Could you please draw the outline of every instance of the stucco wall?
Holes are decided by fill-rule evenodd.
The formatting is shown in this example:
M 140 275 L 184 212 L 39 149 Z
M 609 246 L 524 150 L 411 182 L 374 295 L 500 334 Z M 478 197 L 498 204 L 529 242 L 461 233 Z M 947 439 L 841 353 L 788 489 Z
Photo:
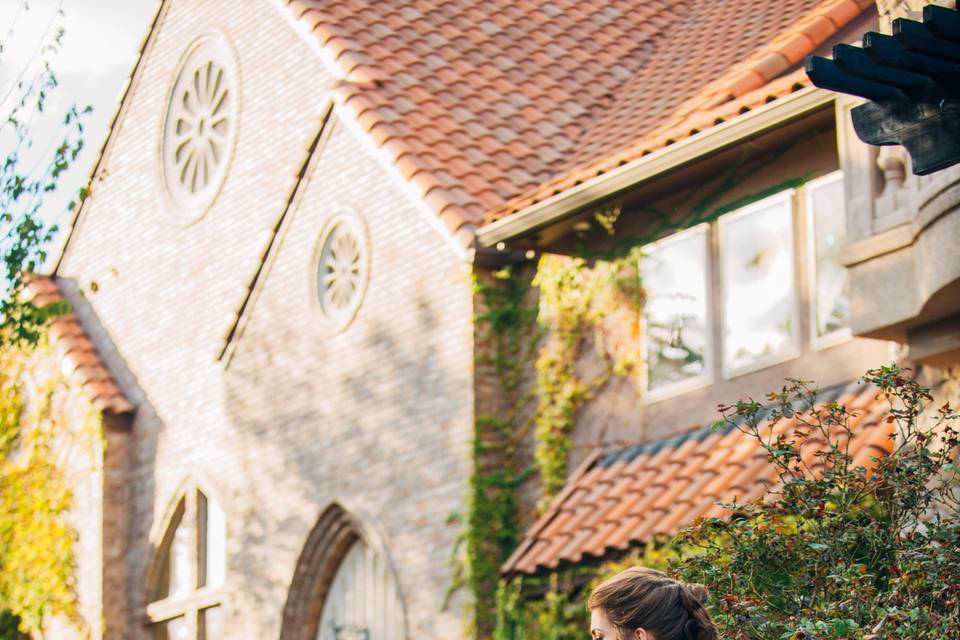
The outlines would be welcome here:
M 470 277 L 467 268 L 449 240 L 382 167 L 371 146 L 339 125 L 327 143 L 246 312 L 244 332 L 235 339 L 229 364 L 216 358 L 261 262 L 266 243 L 286 206 L 325 111 L 330 76 L 317 55 L 272 1 L 169 0 L 145 58 L 58 273 L 85 291 L 86 303 L 73 291 L 79 314 L 138 411 L 131 440 L 132 528 L 129 553 L 130 637 L 143 637 L 146 575 L 167 514 L 189 476 L 220 499 L 227 516 L 226 637 L 276 637 L 294 566 L 315 519 L 332 500 L 340 501 L 383 540 L 399 579 L 412 638 L 460 637 L 463 599 L 455 599 L 447 613 L 438 610 L 451 576 L 447 558 L 458 530 L 445 519 L 462 508 L 469 468 L 468 447 L 472 426 Z M 172 216 L 161 190 L 158 145 L 167 94 L 182 52 L 194 38 L 213 28 L 228 36 L 236 55 L 241 88 L 238 138 L 231 168 L 218 199 L 202 218 L 187 227 Z M 372 255 L 369 289 L 354 322 L 339 334 L 326 331 L 310 297 L 315 245 L 324 221 L 343 207 L 351 207 L 367 224 Z
M 573 430 L 569 470 L 573 470 L 595 446 L 614 447 L 667 437 L 705 426 L 719 417 L 717 406 L 750 397 L 761 399 L 767 392 L 781 388 L 786 377 L 812 380 L 824 388 L 854 381 L 868 369 L 891 361 L 896 356 L 889 342 L 854 337 L 817 349 L 810 339 L 808 260 L 804 202 L 795 202 L 795 279 L 798 308 L 797 354 L 780 362 L 733 376 L 725 376 L 718 353 L 713 353 L 711 367 L 712 379 L 700 387 L 652 401 L 644 397 L 640 377 L 613 378 L 583 406 Z M 830 173 L 838 168 L 836 134 L 827 113 L 818 115 L 815 124 L 803 124 L 761 140 L 744 149 L 736 149 L 676 172 L 622 197 L 622 212 L 616 223 L 614 235 L 596 234 L 587 242 L 573 242 L 574 223 L 568 223 L 568 236 L 557 235 L 553 245 L 545 251 L 602 256 L 614 241 L 633 238 L 657 239 L 657 231 L 665 228 L 664 215 L 675 225 L 688 218 L 692 210 L 703 208 L 702 214 L 739 206 L 760 194 L 769 194 Z M 714 295 L 712 344 L 717 347 L 723 343 L 719 321 L 722 305 L 719 299 L 720 275 L 715 263 L 712 271 Z M 578 371 L 587 377 L 602 370 L 589 345 L 578 363 Z M 607 338 L 619 344 L 636 338 L 614 333 Z M 713 255 L 719 256 L 717 233 L 711 237 Z

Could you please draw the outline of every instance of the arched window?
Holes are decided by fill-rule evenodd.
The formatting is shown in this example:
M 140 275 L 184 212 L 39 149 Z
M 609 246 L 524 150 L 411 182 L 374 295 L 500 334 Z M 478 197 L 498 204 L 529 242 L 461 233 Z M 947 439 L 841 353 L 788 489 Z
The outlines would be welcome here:
M 403 640 L 403 625 L 401 615 L 401 605 L 392 575 L 380 555 L 359 538 L 352 546 L 341 562 L 325 600 L 316 638 L 320 640 Z
M 387 557 L 385 548 L 374 533 L 365 529 L 348 512 L 338 505 L 332 505 L 322 515 L 308 537 L 297 565 L 284 611 L 280 640 L 406 640 L 405 618 L 400 591 Z
M 153 640 L 217 640 L 224 638 L 223 589 L 225 574 L 225 516 L 218 503 L 197 487 L 192 487 L 179 498 L 159 544 L 150 574 L 147 613 Z

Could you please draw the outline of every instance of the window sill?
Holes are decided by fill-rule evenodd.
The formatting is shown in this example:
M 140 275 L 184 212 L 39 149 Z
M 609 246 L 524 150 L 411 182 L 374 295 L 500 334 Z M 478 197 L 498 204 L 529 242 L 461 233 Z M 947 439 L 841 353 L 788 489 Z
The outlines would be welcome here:
M 801 354 L 796 348 L 792 348 L 789 352 L 783 354 L 770 357 L 733 369 L 724 369 L 723 374 L 723 379 L 728 380 L 736 378 L 784 363 L 791 360 L 798 358 Z
M 812 338 L 811 345 L 813 351 L 818 352 L 850 341 L 854 338 L 849 328 L 845 328 L 830 333 L 823 336 Z
M 674 398 L 696 390 L 710 386 L 714 382 L 710 376 L 700 376 L 698 377 L 673 383 L 655 390 L 646 392 L 643 396 L 643 404 L 647 405 L 654 404 L 661 401 Z

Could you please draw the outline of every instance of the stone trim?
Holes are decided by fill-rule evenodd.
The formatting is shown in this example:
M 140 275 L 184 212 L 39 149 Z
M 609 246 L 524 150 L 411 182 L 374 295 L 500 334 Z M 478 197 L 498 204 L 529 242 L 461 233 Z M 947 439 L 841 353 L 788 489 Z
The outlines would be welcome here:
M 342 559 L 355 541 L 361 537 L 350 514 L 338 504 L 332 504 L 323 513 L 311 531 L 304 546 L 296 567 L 284 608 L 280 640 L 311 640 L 316 637 L 324 602 Z

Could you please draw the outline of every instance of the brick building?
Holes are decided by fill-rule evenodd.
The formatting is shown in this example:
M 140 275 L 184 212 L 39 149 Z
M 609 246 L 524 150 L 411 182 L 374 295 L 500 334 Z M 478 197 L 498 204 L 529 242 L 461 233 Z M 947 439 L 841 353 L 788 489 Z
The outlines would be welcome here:
M 578 224 L 613 203 L 620 212 L 614 235 L 645 234 L 664 268 L 647 274 L 648 289 L 691 286 L 700 364 L 679 370 L 649 341 L 643 375 L 607 390 L 584 412 L 573 433 L 574 485 L 614 443 L 667 442 L 679 450 L 712 416 L 717 402 L 765 391 L 790 374 L 842 390 L 866 368 L 890 359 L 889 342 L 851 337 L 859 328 L 833 244 L 818 250 L 818 224 L 830 226 L 831 242 L 875 229 L 843 224 L 843 211 L 862 188 L 848 176 L 878 173 L 868 152 L 851 140 L 833 95 L 811 88 L 798 65 L 805 55 L 855 37 L 878 20 L 873 0 L 740 0 L 708 4 L 671 0 L 485 3 L 471 1 L 323 2 L 316 0 L 162 0 L 54 277 L 39 284 L 41 294 L 71 301 L 71 337 L 61 348 L 109 426 L 97 483 L 80 502 L 97 506 L 76 521 L 85 547 L 78 583 L 84 617 L 95 635 L 107 638 L 464 638 L 469 597 L 462 590 L 443 608 L 459 526 L 447 517 L 466 508 L 476 416 L 499 402 L 477 364 L 474 277 L 537 253 L 573 254 Z M 598 519 L 549 539 L 535 526 L 516 556 L 527 570 L 608 550 L 606 534 L 620 521 Z M 722 247 L 739 244 L 774 260 L 770 277 L 780 282 L 769 322 L 727 304 L 731 295 L 750 300 L 748 268 L 726 260 Z M 747 484 L 749 452 L 710 471 L 735 482 L 704 492 L 665 479 L 655 501 L 665 521 L 681 491 L 686 505 Z M 734 186 L 719 190 L 706 217 L 690 224 L 695 188 L 715 183 L 731 165 L 743 168 Z M 647 305 L 646 326 L 672 322 L 670 306 Z M 677 238 L 653 230 L 653 210 L 664 211 Z M 668 284 L 681 273 L 693 274 L 692 284 Z M 766 331 L 770 340 L 755 345 L 745 338 Z M 747 230 L 769 229 L 754 246 Z M 631 528 L 623 543 L 644 537 Z

